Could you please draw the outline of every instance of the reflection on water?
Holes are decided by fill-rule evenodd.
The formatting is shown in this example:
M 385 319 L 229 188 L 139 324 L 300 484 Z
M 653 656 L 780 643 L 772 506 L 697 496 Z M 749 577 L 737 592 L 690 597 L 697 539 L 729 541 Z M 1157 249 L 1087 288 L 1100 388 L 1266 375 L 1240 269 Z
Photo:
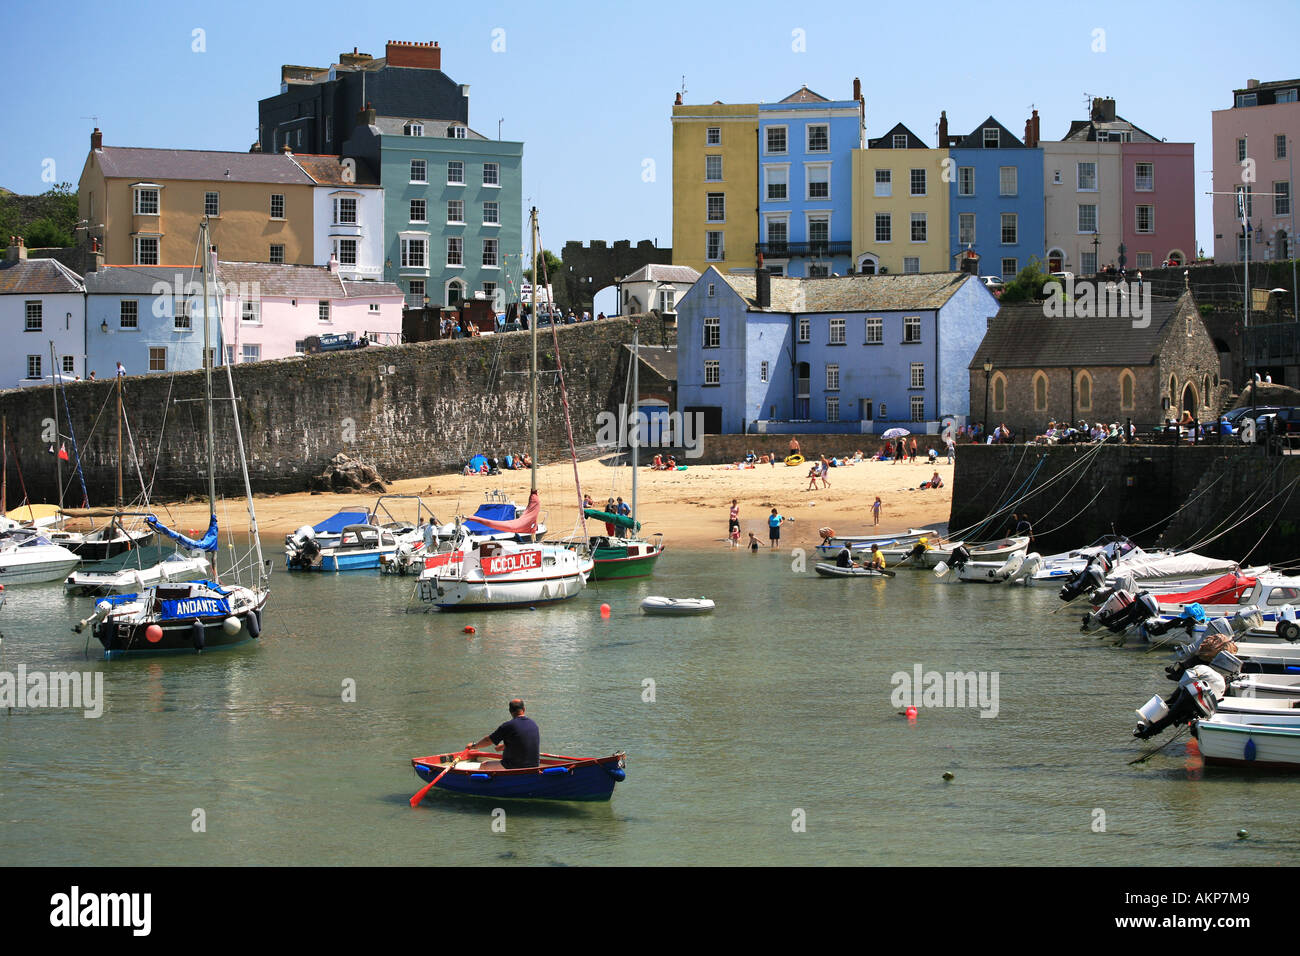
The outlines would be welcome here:
M 1141 766 L 1126 765 L 1140 750 L 1128 736 L 1135 707 L 1163 688 L 1162 655 L 1112 648 L 1079 633 L 1073 611 L 1053 615 L 1053 592 L 956 584 L 905 571 L 892 580 L 829 580 L 791 572 L 789 554 L 671 551 L 650 580 L 600 583 L 566 604 L 538 609 L 455 615 L 405 613 L 413 581 L 368 575 L 276 575 L 262 640 L 227 652 L 104 663 L 70 627 L 90 606 L 51 587 L 12 588 L 0 617 L 0 669 L 103 670 L 105 716 L 88 721 L 77 711 L 16 711 L 0 718 L 6 768 L 0 779 L 0 860 L 41 864 L 186 863 L 422 864 L 436 833 L 439 862 L 448 864 L 1097 863 L 1173 860 L 1221 830 L 1223 863 L 1296 863 L 1291 816 L 1294 780 L 1197 767 L 1180 741 Z M 628 775 L 609 804 L 506 804 L 506 831 L 492 832 L 491 802 L 434 791 L 416 811 L 405 802 L 420 785 L 409 758 L 459 748 L 506 720 L 505 701 L 523 696 L 550 752 L 591 755 L 628 751 Z M 999 716 L 981 719 L 978 708 L 924 708 L 909 722 L 891 702 L 892 674 L 922 670 L 998 673 Z M 644 617 L 637 606 L 649 594 L 712 597 L 719 610 L 699 618 Z M 206 815 L 206 833 L 190 829 L 196 808 Z M 1106 833 L 1093 832 L 1097 808 L 1105 811 Z M 1253 839 L 1232 839 L 1242 825 Z

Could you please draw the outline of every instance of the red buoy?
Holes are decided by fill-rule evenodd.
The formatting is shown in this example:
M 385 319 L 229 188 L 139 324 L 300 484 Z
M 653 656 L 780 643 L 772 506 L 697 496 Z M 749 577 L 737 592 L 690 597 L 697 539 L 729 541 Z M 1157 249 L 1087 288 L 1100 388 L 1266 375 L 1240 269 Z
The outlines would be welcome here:
M 464 625 L 463 632 L 468 634 L 472 634 L 476 633 L 476 628 L 472 625 Z
M 147 640 L 151 643 L 157 643 L 162 639 L 163 631 L 159 625 L 155 624 L 151 624 L 146 629 L 145 635 Z
M 611 614 L 611 608 L 607 603 L 603 603 L 600 607 L 600 613 L 602 618 L 609 618 Z
M 917 708 L 914 706 L 907 706 L 905 713 L 909 721 L 914 721 L 917 717 Z

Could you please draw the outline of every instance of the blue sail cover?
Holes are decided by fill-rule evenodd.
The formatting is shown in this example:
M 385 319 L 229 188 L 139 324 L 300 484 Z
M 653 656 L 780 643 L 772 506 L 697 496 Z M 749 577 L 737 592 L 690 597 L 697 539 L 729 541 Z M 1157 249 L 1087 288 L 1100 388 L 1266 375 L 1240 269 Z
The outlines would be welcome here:
M 346 527 L 350 525 L 367 523 L 369 516 L 368 512 L 341 511 L 329 518 L 313 526 L 313 530 L 318 534 L 332 534 L 339 533 Z
M 474 517 L 482 517 L 495 521 L 513 521 L 517 517 L 515 505 L 508 503 L 483 503 L 477 510 Z M 474 534 L 484 534 L 488 535 L 500 533 L 498 529 L 492 528 L 474 521 L 472 516 L 464 521 L 463 526 Z
M 219 548 L 218 526 L 217 517 L 212 514 L 208 529 L 203 538 L 197 541 L 166 527 L 153 514 L 146 517 L 147 523 L 155 530 L 176 541 L 186 548 L 212 553 L 216 553 Z

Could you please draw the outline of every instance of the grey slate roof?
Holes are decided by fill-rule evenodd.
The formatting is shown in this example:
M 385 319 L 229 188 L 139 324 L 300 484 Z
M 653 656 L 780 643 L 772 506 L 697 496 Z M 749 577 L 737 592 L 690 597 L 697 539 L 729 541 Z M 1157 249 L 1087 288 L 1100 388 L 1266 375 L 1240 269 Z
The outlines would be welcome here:
M 312 184 L 312 179 L 287 156 L 279 153 L 262 153 L 122 147 L 102 147 L 96 154 L 104 176 L 111 178 L 125 178 L 142 181 L 167 180 L 228 181 L 281 184 Z
M 348 182 L 344 179 L 342 157 L 334 155 L 306 154 L 293 154 L 294 161 L 319 185 L 331 185 L 363 187 L 380 185 L 365 160 L 356 161 L 353 170 L 353 182 Z
M 778 102 L 783 103 L 818 102 L 828 103 L 831 102 L 827 98 L 808 89 L 805 85 L 798 90 L 790 94 Z
M 400 289 L 392 282 L 374 282 L 345 281 L 336 273 L 331 273 L 327 267 L 302 265 L 223 261 L 218 263 L 218 278 L 224 283 L 256 284 L 262 296 L 316 299 L 354 297 L 358 298 L 385 295 L 401 295 Z
M 77 293 L 83 291 L 83 285 L 80 277 L 55 259 L 0 260 L 0 294 L 19 294 L 23 295 Z
M 415 139 L 440 139 L 456 141 L 446 136 L 446 128 L 450 125 L 466 125 L 457 120 L 415 117 L 376 116 L 376 125 L 383 134 L 394 136 L 404 136 L 404 128 L 407 123 L 413 121 L 424 125 L 424 137 L 411 137 Z M 487 137 L 467 127 L 466 139 L 485 140 Z
M 775 277 L 771 279 L 771 307 L 759 310 L 756 303 L 756 277 L 751 274 L 729 274 L 721 277 L 747 302 L 750 311 L 793 313 L 873 312 L 940 309 L 966 281 L 979 282 L 976 277 L 962 272 L 808 278 Z
M 146 295 L 151 294 L 156 283 L 162 282 L 171 287 L 176 287 L 177 275 L 181 276 L 178 294 L 183 294 L 187 285 L 192 282 L 202 283 L 202 271 L 200 266 L 130 266 L 115 265 L 107 266 L 87 274 L 84 281 L 87 292 L 93 294 L 109 294 Z
M 640 345 L 639 350 L 640 361 L 652 369 L 665 380 L 676 381 L 677 375 L 677 346 L 654 346 Z M 629 344 L 625 344 L 625 348 L 630 352 L 633 347 Z
M 700 273 L 688 266 L 678 266 L 652 263 L 641 267 L 621 280 L 621 282 L 679 282 L 688 285 L 694 284 L 700 277 Z
M 985 360 L 992 361 L 995 368 L 1128 367 L 1151 365 L 1157 355 L 1168 324 L 1185 309 L 1195 309 L 1189 294 L 1179 298 L 1151 297 L 1151 322 L 1146 328 L 1135 328 L 1131 317 L 1099 318 L 1045 318 L 1043 303 L 1019 303 L 1005 305 L 993 319 L 968 368 L 982 370 Z

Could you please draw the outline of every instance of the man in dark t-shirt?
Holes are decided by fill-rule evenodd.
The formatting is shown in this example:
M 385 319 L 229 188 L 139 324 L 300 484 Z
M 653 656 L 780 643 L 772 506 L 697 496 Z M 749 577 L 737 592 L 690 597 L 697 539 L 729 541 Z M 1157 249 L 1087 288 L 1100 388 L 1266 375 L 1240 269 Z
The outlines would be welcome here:
M 524 703 L 520 698 L 509 701 L 509 710 L 513 718 L 502 724 L 490 734 L 467 746 L 467 750 L 476 750 L 491 743 L 502 753 L 501 766 L 506 769 L 537 767 L 540 763 L 540 732 L 536 723 L 525 715 Z

